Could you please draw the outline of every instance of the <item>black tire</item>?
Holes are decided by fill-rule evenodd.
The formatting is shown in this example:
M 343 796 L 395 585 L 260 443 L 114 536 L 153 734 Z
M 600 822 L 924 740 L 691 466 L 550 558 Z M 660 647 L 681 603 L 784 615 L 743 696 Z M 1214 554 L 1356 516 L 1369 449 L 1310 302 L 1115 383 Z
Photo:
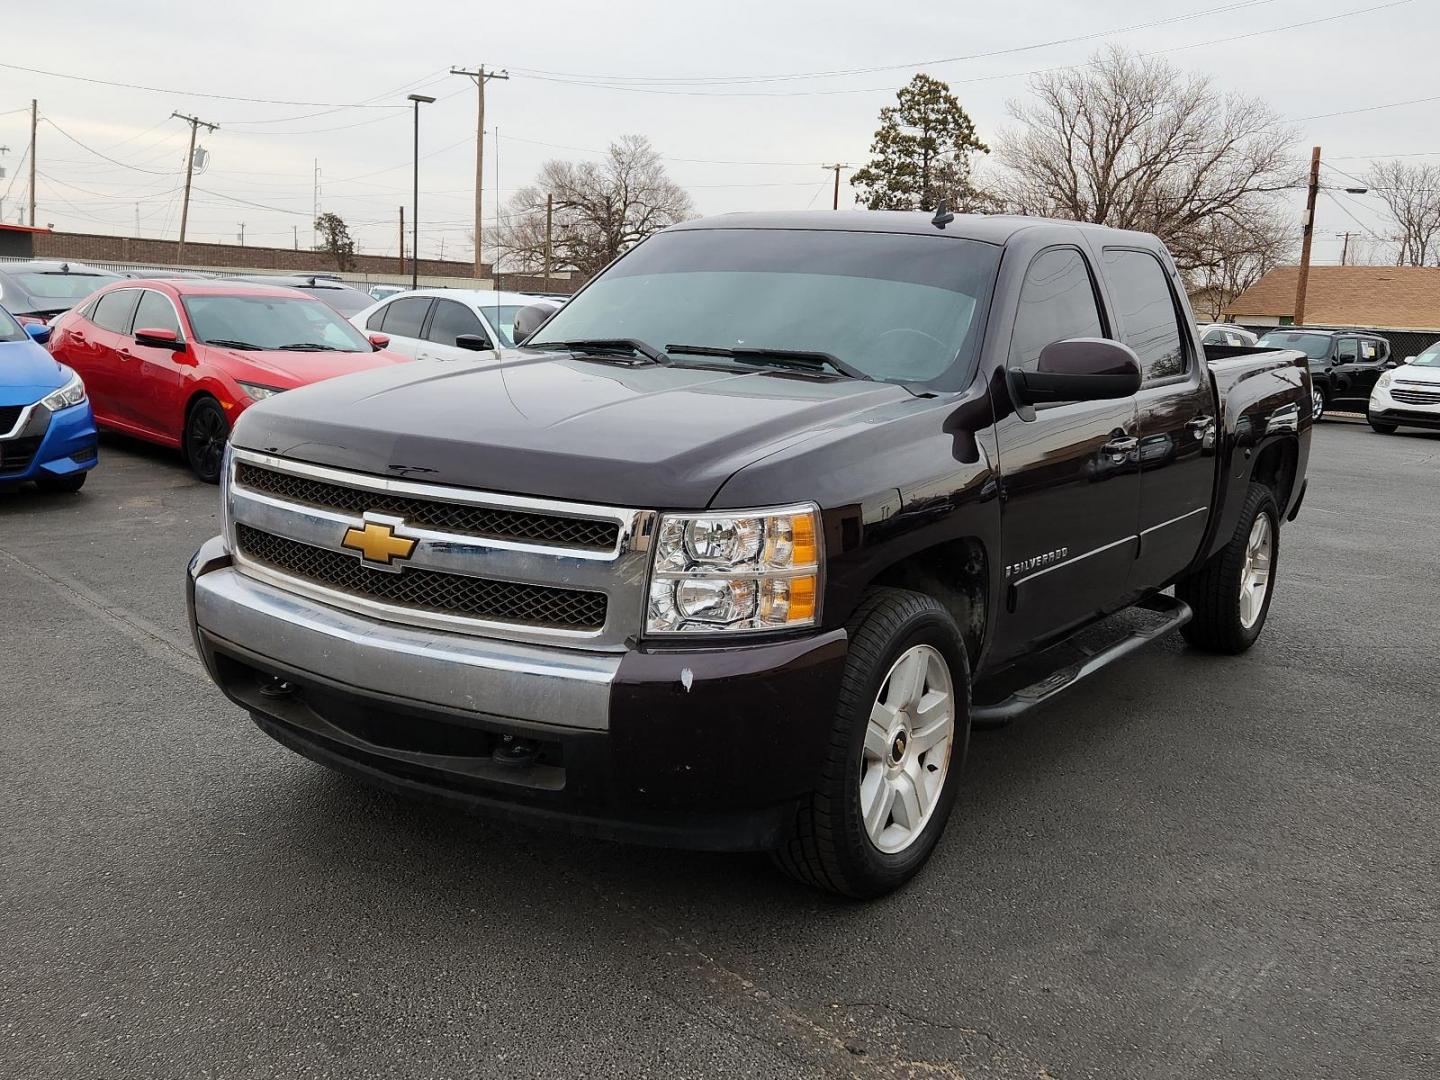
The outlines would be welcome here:
M 85 483 L 88 472 L 80 472 L 62 476 L 37 478 L 36 483 L 38 490 L 47 493 L 74 493 L 80 491 Z
M 200 397 L 193 403 L 187 415 L 184 433 L 183 448 L 185 458 L 195 476 L 203 482 L 214 484 L 219 482 L 225 446 L 229 436 L 229 423 L 217 401 L 209 397 Z
M 1367 417 L 1369 424 L 1374 431 L 1381 434 L 1388 435 L 1394 434 L 1398 428 L 1399 424 L 1381 422 Z
M 1251 483 L 1231 540 L 1196 573 L 1176 584 L 1176 596 L 1193 608 L 1193 618 L 1181 630 L 1188 644 L 1205 651 L 1223 654 L 1239 654 L 1249 649 L 1263 630 L 1274 593 L 1278 563 L 1280 518 L 1273 492 L 1266 485 Z M 1241 584 L 1246 562 L 1247 547 L 1256 519 L 1262 515 L 1269 517 L 1271 548 L 1268 585 L 1258 616 L 1250 627 L 1245 626 L 1241 616 Z
M 960 631 L 944 606 L 926 594 L 891 588 L 878 588 L 867 595 L 850 624 L 849 650 L 841 682 L 836 714 L 818 789 L 799 806 L 790 840 L 771 855 L 778 866 L 790 876 L 820 889 L 858 899 L 878 897 L 897 889 L 917 873 L 933 851 L 953 807 L 969 739 L 969 665 Z M 915 841 L 901 853 L 884 853 L 871 842 L 861 817 L 859 787 L 864 735 L 870 712 L 897 657 L 916 644 L 929 644 L 941 654 L 949 668 L 955 699 L 954 737 L 945 780 L 930 818 Z

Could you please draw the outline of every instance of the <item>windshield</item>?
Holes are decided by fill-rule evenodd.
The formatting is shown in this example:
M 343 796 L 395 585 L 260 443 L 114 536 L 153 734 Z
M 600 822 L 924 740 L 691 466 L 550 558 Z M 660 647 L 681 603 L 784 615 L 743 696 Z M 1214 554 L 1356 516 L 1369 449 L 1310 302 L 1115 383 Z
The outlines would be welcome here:
M 505 347 L 514 347 L 514 324 L 517 313 L 522 309 L 523 305 L 481 305 L 480 309 L 498 333 L 501 339 L 501 345 Z
M 317 300 L 286 297 L 195 295 L 185 297 L 183 301 L 195 334 L 201 341 L 272 350 L 290 348 L 295 350 L 362 352 L 373 351 L 367 339 L 330 307 Z
M 1440 342 L 1436 342 L 1414 357 L 1409 363 L 1413 366 L 1433 368 L 1440 368 Z
M 319 287 L 314 289 L 304 288 L 304 290 L 322 301 L 348 319 L 373 304 L 375 300 L 367 294 L 356 289 Z
M 1330 335 L 1298 332 L 1272 332 L 1264 335 L 1258 342 L 1258 347 L 1263 348 L 1298 350 L 1305 354 L 1308 358 L 1315 359 L 1323 358 L 1328 354 L 1332 339 Z
M 0 308 L 0 342 L 10 342 L 28 340 L 28 335 L 24 329 L 4 308 Z
M 527 344 L 618 338 L 636 339 L 660 349 L 677 344 L 717 349 L 767 349 L 826 353 L 874 379 L 908 383 L 941 383 L 944 389 L 961 385 L 976 347 L 999 261 L 999 248 L 982 243 L 941 236 L 820 230 L 697 229 L 660 234 L 639 245 L 561 309 Z M 691 356 L 676 350 L 675 363 L 744 364 L 744 360 Z
M 117 275 L 103 274 L 27 272 L 14 274 L 15 278 L 27 294 L 34 298 L 68 300 L 72 301 L 86 297 L 109 282 L 119 280 Z

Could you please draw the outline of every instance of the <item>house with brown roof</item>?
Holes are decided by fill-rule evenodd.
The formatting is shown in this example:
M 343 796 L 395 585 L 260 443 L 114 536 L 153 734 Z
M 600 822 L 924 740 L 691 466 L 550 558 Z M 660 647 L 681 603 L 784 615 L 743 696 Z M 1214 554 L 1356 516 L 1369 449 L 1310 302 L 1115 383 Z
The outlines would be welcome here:
M 1311 266 L 1307 288 L 1305 325 L 1324 327 L 1359 327 L 1400 331 L 1440 332 L 1440 267 Z M 1223 309 L 1229 321 L 1251 326 L 1293 325 L 1299 267 L 1285 266 L 1272 270 Z

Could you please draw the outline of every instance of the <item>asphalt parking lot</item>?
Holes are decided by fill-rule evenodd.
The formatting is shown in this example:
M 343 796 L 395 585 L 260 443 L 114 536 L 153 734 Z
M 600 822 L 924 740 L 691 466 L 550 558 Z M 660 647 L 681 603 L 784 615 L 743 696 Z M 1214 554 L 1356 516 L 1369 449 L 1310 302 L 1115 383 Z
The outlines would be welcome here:
M 761 858 L 655 851 L 498 827 L 361 788 L 273 744 L 211 686 L 193 656 L 184 622 L 182 571 L 194 547 L 217 530 L 217 498 L 167 453 L 113 438 L 80 496 L 0 495 L 0 1077 L 48 1078 L 638 1076 L 1123 1077 L 1431 1077 L 1440 1072 L 1440 707 L 1433 671 L 1440 616 L 1434 549 L 1440 530 L 1440 435 L 1378 436 L 1362 425 L 1328 421 L 1317 429 L 1303 515 L 1282 533 L 1278 589 L 1266 634 L 1250 655 L 1224 660 L 1187 652 L 1177 636 L 1106 673 L 1034 719 L 974 739 L 957 816 L 928 870 L 902 893 L 869 906 L 836 902 L 786 881 Z

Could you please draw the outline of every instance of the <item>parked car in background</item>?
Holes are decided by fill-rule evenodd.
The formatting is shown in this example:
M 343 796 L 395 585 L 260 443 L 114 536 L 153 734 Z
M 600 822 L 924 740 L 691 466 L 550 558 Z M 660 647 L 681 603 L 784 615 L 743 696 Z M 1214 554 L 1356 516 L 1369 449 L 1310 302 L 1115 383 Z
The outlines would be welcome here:
M 408 290 L 408 286 L 385 284 L 372 285 L 368 290 L 368 295 L 375 301 L 383 300 Z
M 24 326 L 0 307 L 0 489 L 9 489 L 31 480 L 43 491 L 77 492 L 98 460 L 96 427 L 83 381 L 73 370 L 58 362 L 42 346 L 51 334 L 51 327 L 35 324 Z
M 103 286 L 120 279 L 119 275 L 77 262 L 31 260 L 22 262 L 0 263 L 0 304 L 21 323 L 45 324 L 58 315 L 68 310 Z
M 241 276 L 230 280 L 250 282 L 269 286 L 286 287 L 299 290 L 320 299 L 347 319 L 371 305 L 373 301 L 369 294 L 348 284 L 337 278 L 320 274 L 291 276 L 269 275 L 255 275 Z
M 373 305 L 351 317 L 352 324 L 365 331 L 382 333 L 391 339 L 390 349 L 416 359 L 472 359 L 475 353 L 514 346 L 513 328 L 516 314 L 539 299 L 529 294 L 476 290 L 422 289 L 403 293 Z
M 1436 342 L 1416 356 L 1408 357 L 1404 364 L 1382 373 L 1376 382 L 1368 404 L 1367 419 L 1374 430 L 1383 434 L 1393 434 L 1400 426 L 1407 426 L 1440 429 L 1440 342 Z
M 1241 327 L 1230 324 L 1216 324 L 1201 325 L 1198 330 L 1202 344 L 1207 345 L 1239 347 L 1254 347 L 1258 340 L 1257 335 Z
M 1379 335 L 1356 330 L 1316 329 L 1301 327 L 1287 327 L 1269 331 L 1257 341 L 1258 347 L 1270 349 L 1296 349 L 1306 355 L 1312 380 L 1312 418 L 1319 421 L 1329 409 L 1364 412 L 1375 384 L 1384 371 L 1395 366 L 1388 341 Z
M 367 339 L 329 306 L 299 290 L 217 280 L 157 279 L 143 283 L 125 280 L 107 287 L 60 323 L 51 342 L 51 353 L 85 378 L 99 426 L 180 449 L 198 478 L 211 483 L 218 479 L 224 447 L 233 423 L 250 404 L 286 390 L 350 372 L 401 362 L 405 357 L 383 350 L 384 338 Z

